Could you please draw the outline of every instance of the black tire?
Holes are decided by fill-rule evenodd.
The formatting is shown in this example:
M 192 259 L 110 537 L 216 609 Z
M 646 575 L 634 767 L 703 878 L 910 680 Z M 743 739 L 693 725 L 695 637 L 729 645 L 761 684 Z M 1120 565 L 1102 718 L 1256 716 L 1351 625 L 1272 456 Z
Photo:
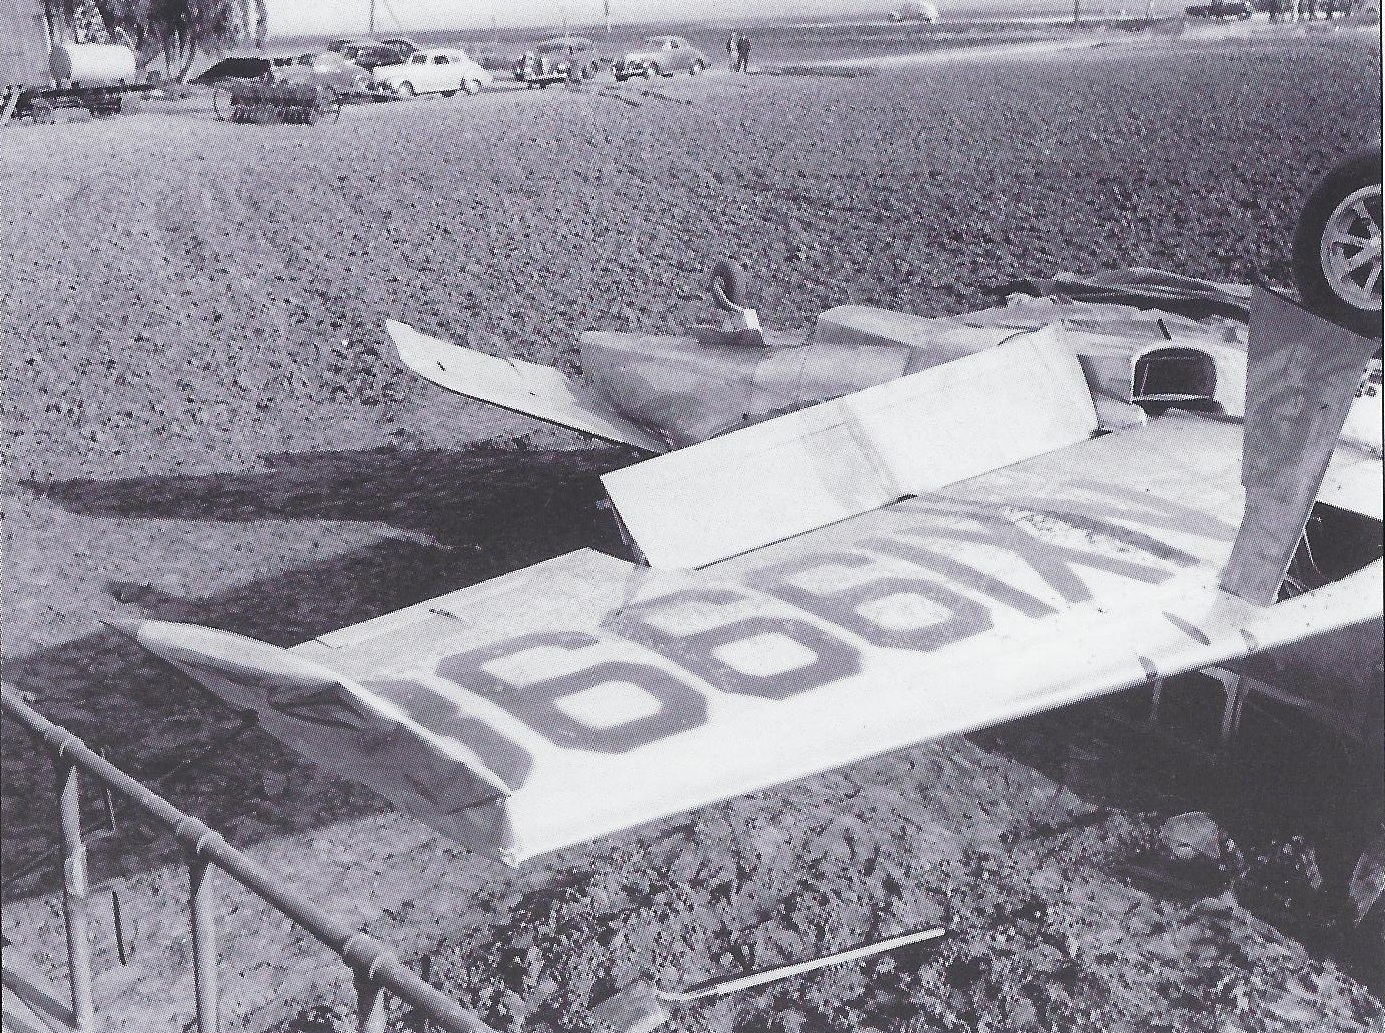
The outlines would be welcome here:
M 1293 249 L 1293 273 L 1304 304 L 1319 315 L 1364 336 L 1379 338 L 1382 332 L 1382 296 L 1381 235 L 1382 229 L 1381 148 L 1378 144 L 1350 156 L 1324 176 L 1309 195 L 1296 226 Z M 1362 263 L 1353 270 L 1350 265 L 1360 259 Z
M 447 91 L 442 91 L 441 94 L 444 98 L 450 98 L 456 95 L 457 90 L 449 90 Z
M 729 260 L 721 260 L 714 266 L 710 278 L 710 288 L 714 302 L 724 310 L 731 311 L 746 308 L 746 293 L 744 284 L 745 276 L 740 266 Z

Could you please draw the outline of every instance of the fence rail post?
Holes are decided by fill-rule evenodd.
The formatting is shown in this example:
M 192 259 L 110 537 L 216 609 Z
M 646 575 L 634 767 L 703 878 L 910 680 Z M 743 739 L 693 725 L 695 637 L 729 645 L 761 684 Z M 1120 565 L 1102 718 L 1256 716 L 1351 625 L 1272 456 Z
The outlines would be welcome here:
M 386 1027 L 385 988 L 371 979 L 368 972 L 358 969 L 354 969 L 354 978 L 357 1000 L 359 1033 L 385 1033 Z
M 361 1033 L 385 1033 L 387 990 L 419 1015 L 450 1033 L 497 1033 L 473 1012 L 448 998 L 401 963 L 383 944 L 299 894 L 261 865 L 232 846 L 206 824 L 184 812 L 86 746 L 78 737 L 40 715 L 7 685 L 0 688 L 0 707 L 43 743 L 53 760 L 59 798 L 63 867 L 63 908 L 67 937 L 73 1023 L 81 1033 L 89 1033 L 94 1027 L 86 858 L 81 832 L 79 771 L 85 771 L 111 792 L 121 795 L 169 830 L 188 852 L 190 917 L 199 1033 L 219 1033 L 217 916 L 210 868 L 215 867 L 332 950 L 349 966 L 355 979 Z
M 59 749 L 55 750 L 54 759 L 59 798 L 63 870 L 63 907 L 68 956 L 70 989 L 74 1025 L 81 1031 L 90 1030 L 94 1024 L 94 1009 L 92 985 L 92 968 L 87 901 L 88 889 L 85 846 L 82 840 L 80 812 L 80 778 L 78 766 Z
M 215 898 L 211 877 L 212 867 L 195 848 L 190 853 L 188 864 L 190 887 L 190 910 L 194 972 L 194 983 L 198 1033 L 219 1033 L 218 957 L 219 953 L 216 925 Z

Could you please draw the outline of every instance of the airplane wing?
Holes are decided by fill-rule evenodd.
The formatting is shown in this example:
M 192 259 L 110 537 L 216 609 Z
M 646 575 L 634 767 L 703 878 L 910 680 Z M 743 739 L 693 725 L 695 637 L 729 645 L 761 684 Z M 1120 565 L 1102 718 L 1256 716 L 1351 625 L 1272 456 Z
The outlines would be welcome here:
M 1292 528 L 1291 493 L 1270 501 L 1274 520 L 1245 520 L 1263 493 L 1242 479 L 1263 467 L 1266 447 L 1243 469 L 1244 424 L 1224 417 L 1171 413 L 1119 432 L 1053 447 L 870 510 L 692 570 L 650 568 L 584 549 L 282 650 L 220 631 L 146 621 L 133 632 L 144 646 L 239 706 L 254 710 L 268 731 L 382 795 L 464 845 L 508 863 L 937 737 L 975 729 L 1380 619 L 1385 580 L 1378 552 L 1336 580 L 1269 606 L 1239 597 L 1220 585 L 1242 526 Z M 1360 465 L 1359 448 L 1341 443 L 1322 460 L 1341 479 Z M 1282 425 L 1274 427 L 1289 446 L 1276 478 L 1307 452 Z M 1318 468 L 1319 498 L 1351 503 Z
M 590 394 L 580 382 L 551 367 L 519 360 L 495 357 L 420 333 L 402 322 L 387 321 L 387 330 L 404 363 L 420 376 L 452 392 L 611 441 L 629 444 L 653 452 L 664 452 L 670 447 L 664 439 L 614 411 L 608 404 Z

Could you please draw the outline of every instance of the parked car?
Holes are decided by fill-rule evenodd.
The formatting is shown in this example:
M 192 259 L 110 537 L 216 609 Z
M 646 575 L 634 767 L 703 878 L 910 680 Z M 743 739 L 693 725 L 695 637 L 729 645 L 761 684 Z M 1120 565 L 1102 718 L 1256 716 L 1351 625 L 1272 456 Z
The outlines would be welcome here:
M 405 63 L 378 67 L 373 72 L 373 87 L 377 92 L 403 98 L 428 93 L 438 93 L 449 97 L 460 91 L 473 96 L 493 80 L 492 74 L 470 59 L 464 51 L 456 48 L 432 48 L 413 52 Z
M 292 68 L 276 69 L 275 78 L 293 81 L 314 81 L 330 88 L 339 95 L 361 95 L 368 92 L 372 83 L 371 73 L 363 67 L 334 52 L 329 51 L 321 53 L 301 55 L 293 64 Z
M 908 21 L 916 21 L 928 24 L 936 23 L 939 19 L 939 10 L 932 2 L 907 2 L 890 11 L 888 16 L 890 21 L 896 23 L 902 23 Z
M 601 56 L 596 44 L 588 38 L 567 36 L 546 40 L 527 50 L 514 66 L 514 78 L 528 87 L 545 87 L 551 83 L 564 81 L 575 75 L 584 78 L 590 78 L 599 73 L 609 62 Z
M 402 38 L 387 40 L 379 40 L 367 37 L 337 39 L 329 46 L 330 50 L 369 70 L 379 67 L 404 62 L 408 56 L 419 48 L 410 41 Z
M 1230 19 L 1243 20 L 1249 19 L 1254 12 L 1254 6 L 1247 0 L 1213 0 L 1209 3 L 1190 6 L 1186 8 L 1186 14 L 1192 17 L 1209 18 L 1220 20 Z
M 693 75 L 701 73 L 708 65 L 708 57 L 681 37 L 660 35 L 647 37 L 644 48 L 626 53 L 614 63 L 613 69 L 616 79 L 622 82 L 635 77 L 653 78 L 657 76 L 668 76 L 680 71 L 686 71 Z
M 403 63 L 412 54 L 420 49 L 417 43 L 407 37 L 393 37 L 380 40 L 381 45 L 394 52 L 398 55 L 398 63 Z

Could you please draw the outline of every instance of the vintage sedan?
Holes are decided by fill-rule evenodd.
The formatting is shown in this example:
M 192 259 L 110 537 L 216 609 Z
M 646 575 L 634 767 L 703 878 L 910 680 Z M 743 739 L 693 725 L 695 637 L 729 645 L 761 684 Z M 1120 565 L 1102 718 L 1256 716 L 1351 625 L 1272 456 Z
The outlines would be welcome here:
M 335 40 L 328 49 L 369 70 L 377 67 L 401 63 L 407 60 L 408 56 L 418 49 L 417 45 L 406 39 L 380 40 L 368 37 L 355 37 Z
M 597 45 L 591 40 L 584 37 L 567 36 L 545 40 L 526 51 L 513 67 L 514 78 L 528 87 L 541 87 L 575 78 L 587 79 L 596 75 L 610 62 L 601 56 Z
M 1254 8 L 1248 0 L 1213 0 L 1209 3 L 1190 6 L 1186 8 L 1186 14 L 1191 17 L 1208 18 L 1219 20 L 1246 20 L 1251 18 L 1254 12 Z
M 448 98 L 459 91 L 471 95 L 479 93 L 483 87 L 493 81 L 493 74 L 475 62 L 459 48 L 432 48 L 414 52 L 405 63 L 379 67 L 374 70 L 374 89 L 381 94 L 402 98 L 429 93 L 438 93 Z
M 616 79 L 622 82 L 634 77 L 654 78 L 658 76 L 670 76 L 679 71 L 685 71 L 692 75 L 698 75 L 708 67 L 708 60 L 705 54 L 681 37 L 660 35 L 648 37 L 643 48 L 626 53 L 614 63 L 613 69 Z

